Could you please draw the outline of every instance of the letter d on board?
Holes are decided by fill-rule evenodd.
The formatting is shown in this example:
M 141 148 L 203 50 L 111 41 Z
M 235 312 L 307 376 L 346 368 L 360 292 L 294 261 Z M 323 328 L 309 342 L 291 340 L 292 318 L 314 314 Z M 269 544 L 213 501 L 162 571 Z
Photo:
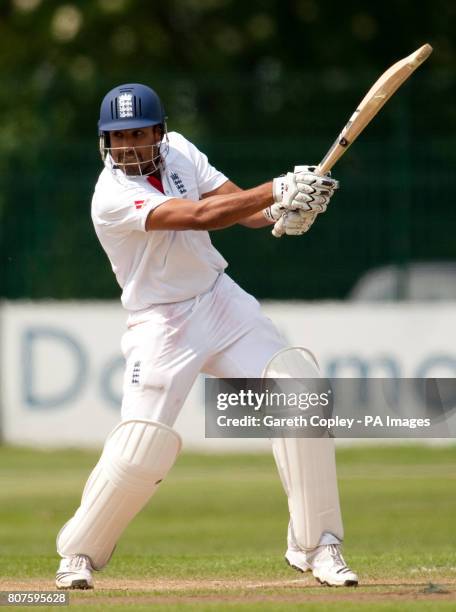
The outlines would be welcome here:
M 87 376 L 88 364 L 88 359 L 80 343 L 65 331 L 57 328 L 36 326 L 25 329 L 22 339 L 21 357 L 23 377 L 22 386 L 25 403 L 32 409 L 41 409 L 58 408 L 74 399 L 80 391 Z M 52 347 L 55 351 L 56 346 L 59 346 L 59 356 L 64 351 L 67 355 L 71 365 L 71 375 L 62 377 L 62 365 L 60 361 L 49 357 L 49 361 L 40 364 L 40 371 L 45 371 L 47 380 L 52 380 L 52 393 L 41 391 L 46 385 L 38 379 L 38 354 L 42 355 L 52 355 Z

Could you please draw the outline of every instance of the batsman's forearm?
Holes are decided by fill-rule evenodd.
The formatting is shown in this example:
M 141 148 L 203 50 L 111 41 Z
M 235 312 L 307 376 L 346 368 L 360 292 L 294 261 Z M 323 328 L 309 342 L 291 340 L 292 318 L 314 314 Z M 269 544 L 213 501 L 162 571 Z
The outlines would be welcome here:
M 211 196 L 200 201 L 198 215 L 200 219 L 202 229 L 211 230 L 221 229 L 233 225 L 254 215 L 270 205 L 273 199 L 272 190 L 272 181 L 248 190 L 224 195 L 219 195 Z
M 262 211 L 261 211 L 249 216 L 242 219 L 238 222 L 239 224 L 252 229 L 257 229 L 273 225 L 274 221 L 266 219 Z

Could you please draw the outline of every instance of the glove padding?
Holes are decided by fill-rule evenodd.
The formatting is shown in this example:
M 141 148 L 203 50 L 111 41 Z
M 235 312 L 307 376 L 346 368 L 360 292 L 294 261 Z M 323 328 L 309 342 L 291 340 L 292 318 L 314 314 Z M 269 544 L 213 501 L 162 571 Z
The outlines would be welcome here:
M 294 211 L 290 210 L 291 211 L 285 211 L 280 218 L 275 223 L 273 231 L 273 236 L 280 237 L 284 234 L 296 236 L 302 235 L 308 231 L 316 219 L 318 213 L 306 212 L 299 210 Z
M 284 210 L 290 210 L 301 209 L 308 212 L 313 212 L 320 213 L 325 212 L 328 203 L 334 192 L 339 186 L 339 182 L 333 179 L 328 175 L 321 176 L 314 173 L 316 166 L 296 166 L 294 172 L 290 172 L 273 180 L 273 196 L 274 202 L 282 206 Z
M 276 222 L 274 228 L 276 232 L 281 232 L 281 234 L 294 235 L 301 235 L 309 230 L 315 219 L 318 213 L 314 212 L 306 212 L 302 210 L 286 210 L 279 204 L 274 204 L 263 211 L 265 217 L 270 221 Z
M 275 222 L 279 220 L 286 210 L 281 204 L 276 203 L 263 210 L 263 214 L 266 219 L 271 222 Z
M 329 202 L 335 190 L 339 188 L 339 182 L 331 178 L 330 173 L 322 176 L 313 173 L 317 166 L 295 166 L 294 172 L 273 180 L 273 190 L 274 200 L 278 202 L 269 208 L 270 218 L 276 222 L 272 232 L 275 237 L 279 237 L 286 233 L 290 235 L 301 235 L 309 229 L 315 220 L 316 215 L 326 211 Z M 303 213 L 298 217 L 294 215 L 288 215 L 291 211 Z M 287 212 L 287 218 L 283 217 Z

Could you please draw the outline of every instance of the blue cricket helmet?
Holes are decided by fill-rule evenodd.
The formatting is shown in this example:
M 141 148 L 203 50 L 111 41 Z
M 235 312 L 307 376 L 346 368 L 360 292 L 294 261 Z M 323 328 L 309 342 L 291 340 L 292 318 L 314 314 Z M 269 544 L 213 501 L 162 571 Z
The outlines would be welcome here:
M 165 125 L 166 117 L 162 103 L 156 92 L 149 87 L 142 84 L 125 84 L 116 87 L 107 93 L 102 102 L 100 110 L 100 118 L 98 124 L 100 134 L 115 130 L 120 130 L 133 129 L 161 124 Z

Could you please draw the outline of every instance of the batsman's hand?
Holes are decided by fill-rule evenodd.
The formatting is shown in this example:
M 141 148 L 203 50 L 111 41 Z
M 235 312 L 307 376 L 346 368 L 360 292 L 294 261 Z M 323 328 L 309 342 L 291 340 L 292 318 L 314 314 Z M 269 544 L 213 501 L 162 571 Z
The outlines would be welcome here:
M 318 214 L 325 212 L 328 204 L 335 191 L 339 188 L 339 182 L 332 178 L 328 172 L 324 177 L 314 173 L 316 166 L 296 166 L 293 172 L 273 180 L 273 193 L 275 204 L 270 207 L 272 220 L 277 221 L 272 232 L 275 237 L 279 237 L 286 233 L 290 235 L 301 235 L 309 229 Z M 303 213 L 298 217 L 287 215 L 288 219 L 283 216 L 290 211 Z M 281 216 L 277 217 L 280 210 L 282 212 Z
M 273 233 L 279 237 L 284 234 L 291 235 L 301 235 L 307 232 L 313 223 L 317 215 L 317 212 L 307 212 L 298 209 L 294 210 L 287 210 L 279 204 L 274 204 L 263 211 L 265 218 L 272 222 L 275 222 Z
M 275 224 L 272 232 L 275 237 L 280 237 L 284 234 L 288 235 L 297 236 L 302 235 L 308 231 L 316 219 L 318 213 L 312 212 L 305 212 L 301 210 L 290 210 L 284 212 L 280 218 Z

